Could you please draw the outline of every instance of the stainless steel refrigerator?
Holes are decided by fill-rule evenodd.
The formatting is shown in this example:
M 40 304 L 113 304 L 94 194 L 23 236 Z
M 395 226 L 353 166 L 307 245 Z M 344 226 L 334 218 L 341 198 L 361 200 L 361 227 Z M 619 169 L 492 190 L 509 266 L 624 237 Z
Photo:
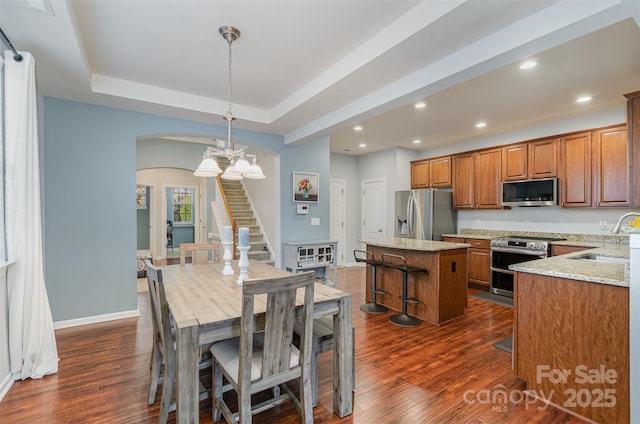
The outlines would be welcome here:
M 455 234 L 457 217 L 456 213 L 452 208 L 452 192 L 447 190 L 429 189 L 414 189 L 395 192 L 395 237 L 399 237 L 438 241 L 442 240 L 442 234 Z

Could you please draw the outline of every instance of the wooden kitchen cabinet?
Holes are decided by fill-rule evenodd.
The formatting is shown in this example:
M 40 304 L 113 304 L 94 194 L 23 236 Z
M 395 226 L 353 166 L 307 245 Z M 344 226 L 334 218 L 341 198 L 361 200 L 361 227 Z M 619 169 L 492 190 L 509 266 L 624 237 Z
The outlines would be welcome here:
M 467 282 L 486 287 L 490 286 L 491 277 L 490 260 L 490 240 L 445 236 L 442 241 L 456 243 L 466 243 L 471 245 L 467 252 Z
M 551 244 L 551 256 L 557 256 L 581 251 L 591 249 L 594 247 L 575 246 L 563 245 L 557 245 Z
M 597 207 L 626 206 L 631 205 L 630 190 L 630 151 L 626 126 L 620 126 L 592 132 L 588 132 L 571 135 L 560 139 L 561 155 L 561 207 Z
M 547 139 L 511 145 L 502 148 L 502 181 L 512 181 L 543 178 L 557 177 L 558 157 L 558 138 Z
M 430 185 L 430 170 L 431 162 L 427 159 L 416 161 L 411 161 L 411 189 L 428 188 Z
M 630 179 L 630 161 L 628 136 L 626 127 L 617 127 L 592 133 L 593 165 L 593 177 L 594 199 L 596 207 L 617 206 L 630 206 L 630 199 L 629 183 Z
M 526 143 L 522 143 L 519 144 L 502 147 L 502 181 L 515 181 L 527 179 L 527 159 L 528 147 Z
M 474 166 L 474 153 L 468 153 L 453 156 L 452 160 L 453 176 L 453 209 L 475 209 L 474 196 L 475 179 Z
M 435 158 L 430 160 L 431 163 L 430 168 L 430 186 L 434 188 L 447 188 L 452 186 L 451 157 L 450 155 L 445 157 Z
M 592 160 L 591 137 L 591 132 L 585 132 L 568 136 L 560 139 L 561 157 L 561 207 L 591 207 L 591 194 L 592 190 L 591 181 Z
M 445 188 L 453 186 L 452 185 L 451 156 L 419 160 L 411 162 L 411 189 L 426 188 Z
M 475 165 L 475 188 L 474 192 L 475 198 L 475 207 L 479 209 L 499 209 L 501 206 L 501 148 L 476 152 L 474 156 Z
M 472 245 L 468 250 L 468 282 L 487 287 L 489 287 L 491 279 L 490 258 L 490 240 L 465 239 L 465 242 Z
M 501 149 L 497 148 L 462 154 L 453 156 L 453 209 L 499 209 L 501 205 L 500 191 L 501 175 Z

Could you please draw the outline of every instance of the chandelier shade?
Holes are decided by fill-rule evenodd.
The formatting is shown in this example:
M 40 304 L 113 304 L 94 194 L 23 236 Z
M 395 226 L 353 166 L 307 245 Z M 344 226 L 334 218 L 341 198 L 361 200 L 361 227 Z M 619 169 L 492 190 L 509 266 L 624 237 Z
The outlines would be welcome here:
M 228 111 L 224 118 L 227 122 L 227 138 L 223 149 L 211 146 L 208 146 L 204 153 L 202 161 L 194 173 L 195 176 L 204 177 L 214 177 L 222 174 L 220 178 L 234 180 L 242 180 L 243 178 L 260 179 L 267 178 L 260 167 L 257 163 L 257 156 L 244 154 L 248 148 L 244 147 L 236 150 L 232 141 L 232 122 L 235 118 L 232 113 L 231 109 L 232 105 L 231 96 L 232 80 L 231 65 L 232 61 L 231 46 L 233 41 L 237 40 L 240 36 L 240 32 L 237 28 L 230 26 L 224 26 L 219 28 L 219 33 L 228 42 Z M 215 158 L 218 157 L 226 157 L 230 163 L 224 173 Z M 249 164 L 246 157 L 253 157 L 253 163 Z

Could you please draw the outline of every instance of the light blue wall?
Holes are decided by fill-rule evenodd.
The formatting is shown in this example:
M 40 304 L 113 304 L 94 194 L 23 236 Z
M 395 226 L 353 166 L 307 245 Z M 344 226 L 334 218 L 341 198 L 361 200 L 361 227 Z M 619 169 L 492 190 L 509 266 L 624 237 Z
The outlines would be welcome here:
M 296 147 L 291 147 L 280 152 L 281 185 L 282 189 L 280 202 L 281 206 L 281 242 L 329 239 L 329 212 L 330 166 L 329 137 L 325 138 Z M 319 204 L 309 203 L 309 215 L 296 215 L 296 203 L 293 202 L 293 171 L 319 173 Z M 319 218 L 321 223 L 317 226 L 311 226 L 311 218 Z
M 45 277 L 54 322 L 127 311 L 136 310 L 136 212 L 135 203 L 136 137 L 154 134 L 197 134 L 223 138 L 227 127 L 194 122 L 44 97 L 44 155 L 44 241 Z M 283 148 L 283 140 L 281 136 L 234 129 L 236 140 L 277 152 Z M 203 151 L 201 146 L 193 162 L 198 162 Z

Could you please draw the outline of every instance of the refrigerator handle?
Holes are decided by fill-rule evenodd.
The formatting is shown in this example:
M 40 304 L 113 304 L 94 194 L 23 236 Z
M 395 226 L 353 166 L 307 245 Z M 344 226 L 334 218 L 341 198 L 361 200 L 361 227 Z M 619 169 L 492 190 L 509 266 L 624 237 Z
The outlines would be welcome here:
M 409 238 L 413 238 L 413 234 L 414 230 L 413 228 L 414 220 L 414 205 L 413 198 L 414 194 L 412 190 L 411 190 L 408 198 L 407 205 L 407 220 L 408 236 Z

